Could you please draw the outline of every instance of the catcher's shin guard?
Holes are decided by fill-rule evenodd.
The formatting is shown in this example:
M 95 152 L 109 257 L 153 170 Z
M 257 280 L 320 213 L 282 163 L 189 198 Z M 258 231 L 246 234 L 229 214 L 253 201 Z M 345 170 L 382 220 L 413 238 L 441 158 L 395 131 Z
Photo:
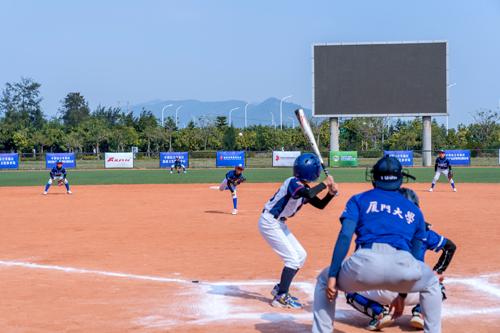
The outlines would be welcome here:
M 349 304 L 354 308 L 360 312 L 372 318 L 377 316 L 384 312 L 384 306 L 365 297 L 356 293 L 346 293 L 345 296 L 348 304 Z

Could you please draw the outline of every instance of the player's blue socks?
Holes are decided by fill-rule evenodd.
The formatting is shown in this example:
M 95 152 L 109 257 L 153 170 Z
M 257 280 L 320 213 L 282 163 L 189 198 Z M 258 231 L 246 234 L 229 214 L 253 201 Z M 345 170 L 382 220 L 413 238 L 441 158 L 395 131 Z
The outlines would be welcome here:
M 237 209 L 237 198 L 235 197 L 233 197 L 233 205 L 234 209 Z
M 51 185 L 49 184 L 51 183 L 47 183 L 45 186 L 45 187 L 44 191 L 47 192 L 48 192 L 49 189 Z
M 69 182 L 66 182 L 65 185 L 67 191 L 71 191 L 70 190 Z
M 435 185 L 434 181 L 433 183 L 432 181 L 431 188 L 434 189 Z
M 285 294 L 289 292 L 289 289 L 293 279 L 297 273 L 299 269 L 293 269 L 285 266 L 282 271 L 281 278 L 279 285 L 278 295 L 280 295 Z
M 384 311 L 384 307 L 380 304 L 365 297 L 356 293 L 346 293 L 346 297 L 347 303 L 354 307 L 358 311 L 372 318 L 376 317 Z
M 452 178 L 450 182 L 451 184 L 451 186 L 454 190 L 455 188 L 455 184 Z

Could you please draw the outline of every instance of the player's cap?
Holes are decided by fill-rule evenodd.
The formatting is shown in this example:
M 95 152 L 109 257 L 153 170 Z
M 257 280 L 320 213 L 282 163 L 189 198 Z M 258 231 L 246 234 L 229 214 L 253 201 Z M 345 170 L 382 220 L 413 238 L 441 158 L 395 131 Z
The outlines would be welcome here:
M 396 190 L 400 188 L 403 180 L 402 166 L 398 159 L 388 156 L 384 156 L 383 158 L 379 159 L 372 169 L 373 179 L 373 183 L 374 187 L 379 188 L 383 190 Z
M 321 172 L 321 163 L 318 157 L 314 154 L 309 153 L 305 153 L 297 157 L 294 163 L 293 170 L 294 176 L 301 180 L 307 181 L 308 182 L 312 182 L 316 180 L 319 176 Z
M 57 160 L 59 161 L 56 161 L 56 165 L 57 165 L 61 164 L 62 166 L 63 162 L 61 160 Z
M 411 189 L 404 187 L 400 188 L 399 188 L 398 192 L 400 193 L 407 199 L 413 203 L 418 207 L 420 207 L 419 204 L 419 198 L 417 194 Z
M 437 151 L 440 155 L 441 153 L 445 154 L 445 151 L 442 149 L 440 149 Z
M 244 170 L 245 168 L 243 164 L 238 164 L 235 168 L 237 169 Z

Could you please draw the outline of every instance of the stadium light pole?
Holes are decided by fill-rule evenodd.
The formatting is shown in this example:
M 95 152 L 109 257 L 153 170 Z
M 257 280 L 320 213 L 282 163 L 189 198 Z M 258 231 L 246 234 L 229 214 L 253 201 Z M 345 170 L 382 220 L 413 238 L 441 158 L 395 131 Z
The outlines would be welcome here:
M 244 128 L 247 128 L 247 109 L 250 104 L 250 103 L 247 102 L 244 109 Z
M 233 109 L 229 110 L 229 126 L 232 126 L 232 112 L 236 110 L 240 109 L 240 107 L 234 107 L 236 108 L 231 108 Z
M 448 137 L 449 125 L 449 116 L 447 113 L 446 118 L 446 134 Z M 450 88 L 456 86 L 457 83 L 452 83 L 448 85 L 447 88 Z
M 283 103 L 285 100 L 290 98 L 294 96 L 293 95 L 289 95 L 287 96 L 286 96 L 282 98 L 281 97 L 280 104 L 280 128 L 282 131 L 283 127 L 283 122 L 282 107 Z
M 273 112 L 270 112 L 271 116 L 271 125 L 274 126 L 275 130 L 276 128 L 276 122 L 275 124 L 274 116 Z
M 295 128 L 295 118 L 291 117 L 287 117 L 292 120 L 292 127 Z
M 161 111 L 161 124 L 163 128 L 164 126 L 164 111 L 169 107 L 173 106 L 173 104 L 169 104 L 165 106 L 164 106 Z
M 177 107 L 175 111 L 175 124 L 177 128 L 178 126 L 178 112 L 183 106 L 181 105 Z

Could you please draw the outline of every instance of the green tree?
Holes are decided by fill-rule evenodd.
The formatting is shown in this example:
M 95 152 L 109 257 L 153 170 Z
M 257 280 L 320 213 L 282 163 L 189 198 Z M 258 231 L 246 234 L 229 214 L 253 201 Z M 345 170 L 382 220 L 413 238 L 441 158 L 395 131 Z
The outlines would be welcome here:
M 224 133 L 223 142 L 223 148 L 226 150 L 235 150 L 236 148 L 236 131 L 234 127 L 232 126 L 228 126 L 230 127 L 227 127 Z
M 90 110 L 88 104 L 83 95 L 78 92 L 69 92 L 66 96 L 62 102 L 62 106 L 59 110 L 62 119 L 65 126 L 70 127 L 74 127 L 81 123 L 89 118 L 90 114 Z
M 107 140 L 110 134 L 110 131 L 106 124 L 104 120 L 100 118 L 91 117 L 86 121 L 82 124 L 82 133 L 84 134 L 85 140 L 95 151 L 98 158 L 100 157 L 100 148 L 104 141 Z
M 227 121 L 227 117 L 225 116 L 217 116 L 215 122 L 215 127 L 218 129 L 224 129 L 226 128 L 228 124 Z
M 5 119 L 9 123 L 14 124 L 17 129 L 28 128 L 40 129 L 43 125 L 45 121 L 41 107 L 40 84 L 28 78 L 21 78 L 21 81 L 16 83 L 7 83 L 0 99 L 0 113 L 4 113 Z

